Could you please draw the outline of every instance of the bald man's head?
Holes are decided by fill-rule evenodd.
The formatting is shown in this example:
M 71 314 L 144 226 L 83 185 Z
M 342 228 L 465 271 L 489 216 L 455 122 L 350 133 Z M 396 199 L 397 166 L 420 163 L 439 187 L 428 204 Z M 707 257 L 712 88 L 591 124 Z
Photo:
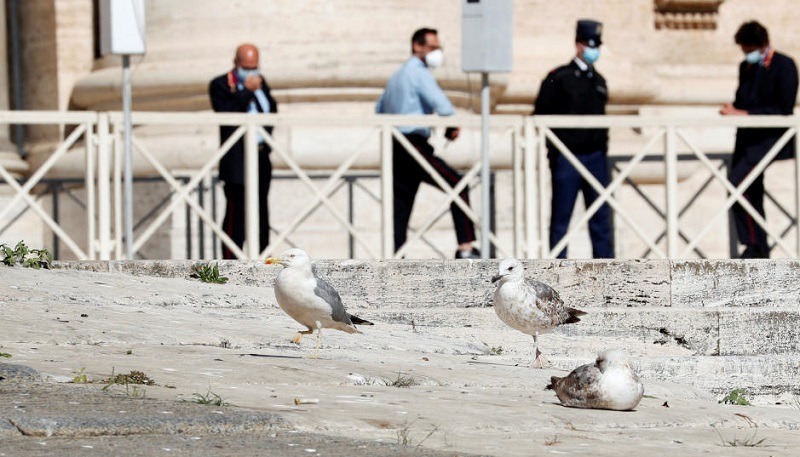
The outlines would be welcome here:
M 241 67 L 245 69 L 255 69 L 259 67 L 259 54 L 258 49 L 254 44 L 246 43 L 239 46 L 236 51 L 234 63 L 237 67 Z

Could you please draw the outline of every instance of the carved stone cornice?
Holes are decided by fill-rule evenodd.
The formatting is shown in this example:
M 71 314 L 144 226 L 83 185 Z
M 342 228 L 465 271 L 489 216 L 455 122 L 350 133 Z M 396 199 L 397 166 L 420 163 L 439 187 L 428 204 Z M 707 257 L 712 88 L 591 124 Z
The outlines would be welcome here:
M 712 30 L 717 28 L 717 20 L 719 7 L 725 0 L 654 0 L 655 20 L 655 29 L 660 30 L 664 29 L 671 30 Z

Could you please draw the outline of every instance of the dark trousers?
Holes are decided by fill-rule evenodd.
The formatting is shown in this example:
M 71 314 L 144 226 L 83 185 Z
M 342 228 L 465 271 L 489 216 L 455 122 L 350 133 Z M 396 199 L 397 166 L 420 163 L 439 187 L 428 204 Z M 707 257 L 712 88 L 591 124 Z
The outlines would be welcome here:
M 227 201 L 225 216 L 223 222 L 223 230 L 241 249 L 245 240 L 245 185 L 233 183 L 224 183 L 224 193 Z M 270 237 L 269 228 L 268 195 L 271 179 L 271 164 L 268 173 L 259 177 L 259 226 L 260 252 L 268 246 Z M 234 254 L 223 242 L 222 249 L 224 259 L 236 259 Z
M 393 144 L 394 239 L 396 252 L 406 241 L 409 221 L 415 198 L 421 183 L 423 182 L 439 187 L 433 179 L 395 138 Z M 463 176 L 438 157 L 434 156 L 433 148 L 425 137 L 413 133 L 405 136 L 422 156 L 441 176 L 453 188 Z M 458 244 L 470 242 L 476 240 L 474 225 L 464 212 L 453 202 L 450 207 Z M 469 206 L 469 190 L 468 186 L 458 195 Z
M 739 203 L 732 205 L 732 213 L 739 241 L 751 250 L 750 255 L 756 255 L 760 257 L 768 257 L 769 253 L 766 232 L 744 209 Z M 758 143 L 753 145 L 739 147 L 734 150 L 731 167 L 728 178 L 733 185 L 738 186 L 748 175 L 769 150 L 771 144 Z M 743 193 L 744 197 L 763 218 L 765 214 L 763 202 L 764 198 L 764 181 L 763 174 L 760 174 Z
M 549 156 L 552 184 L 551 218 L 550 231 L 550 244 L 551 250 L 564 236 L 568 230 L 578 193 L 581 191 L 587 208 L 595 202 L 599 195 L 562 154 L 551 152 Z M 608 204 L 604 203 L 590 219 L 588 224 L 594 258 L 614 258 L 613 237 L 611 219 L 611 211 Z M 605 151 L 597 151 L 592 153 L 575 155 L 578 159 L 603 186 L 607 187 L 610 181 Z M 558 258 L 566 258 L 567 252 L 566 248 L 558 253 Z

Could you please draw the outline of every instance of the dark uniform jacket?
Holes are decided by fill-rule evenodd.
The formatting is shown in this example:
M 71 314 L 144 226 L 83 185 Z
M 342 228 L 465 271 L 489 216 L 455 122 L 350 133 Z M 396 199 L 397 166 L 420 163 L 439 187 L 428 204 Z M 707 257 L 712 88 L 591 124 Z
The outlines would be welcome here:
M 604 115 L 608 96 L 605 79 L 590 66 L 587 71 L 582 71 L 573 59 L 569 64 L 553 69 L 542 82 L 539 93 L 534 106 L 533 114 L 538 115 L 558 114 L 563 115 Z M 569 150 L 577 154 L 589 153 L 601 150 L 606 152 L 608 145 L 608 129 L 554 129 L 553 131 Z M 550 151 L 554 153 L 554 146 L 548 144 Z
M 746 110 L 751 115 L 792 115 L 798 91 L 798 71 L 793 59 L 779 52 L 773 52 L 765 60 L 764 65 L 756 64 L 749 64 L 744 60 L 739 66 L 739 82 L 734 103 L 735 108 Z M 758 145 L 759 152 L 763 157 L 786 130 L 781 128 L 742 128 L 737 130 L 736 143 L 736 149 L 746 148 Z M 786 147 L 782 150 L 777 158 L 791 158 L 794 153 L 794 140 L 790 140 Z
M 255 101 L 257 109 L 261 111 L 262 109 L 253 92 L 245 88 L 238 90 L 238 79 L 234 70 L 233 70 L 212 80 L 209 85 L 209 94 L 213 109 L 217 112 L 247 112 L 250 101 Z M 219 179 L 229 183 L 244 184 L 244 138 L 242 138 L 224 155 L 219 164 Z M 270 179 L 269 148 L 265 145 L 259 157 L 259 179 L 262 181 Z M 269 101 L 271 113 L 277 113 L 277 103 L 271 94 L 269 86 L 264 78 L 261 88 Z M 228 126 L 222 125 L 220 129 L 220 144 L 223 144 L 239 126 Z M 265 127 L 266 131 L 271 134 L 273 127 Z

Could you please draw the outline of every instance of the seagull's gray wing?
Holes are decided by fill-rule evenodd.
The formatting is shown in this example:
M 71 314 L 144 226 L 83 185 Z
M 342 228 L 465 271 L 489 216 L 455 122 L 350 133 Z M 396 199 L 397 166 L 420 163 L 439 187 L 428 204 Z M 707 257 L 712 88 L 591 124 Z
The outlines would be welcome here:
M 548 285 L 544 283 L 531 279 L 526 279 L 526 285 L 533 290 L 538 300 L 550 303 L 564 304 L 558 293 L 558 292 Z
M 566 406 L 590 406 L 602 398 L 602 393 L 599 385 L 599 381 L 602 374 L 595 364 L 586 364 L 575 369 L 565 377 L 551 381 L 558 398 Z
M 586 314 L 584 311 L 578 310 L 565 305 L 558 292 L 547 284 L 531 279 L 527 279 L 526 284 L 529 288 L 535 297 L 536 307 L 551 319 L 553 325 L 557 325 L 575 323 L 581 321 L 578 317 Z
M 321 298 L 332 307 L 332 311 L 331 318 L 335 321 L 343 323 L 348 325 L 352 325 L 352 322 L 344 307 L 339 294 L 332 286 L 323 279 L 315 275 L 316 285 L 314 291 L 315 295 Z

